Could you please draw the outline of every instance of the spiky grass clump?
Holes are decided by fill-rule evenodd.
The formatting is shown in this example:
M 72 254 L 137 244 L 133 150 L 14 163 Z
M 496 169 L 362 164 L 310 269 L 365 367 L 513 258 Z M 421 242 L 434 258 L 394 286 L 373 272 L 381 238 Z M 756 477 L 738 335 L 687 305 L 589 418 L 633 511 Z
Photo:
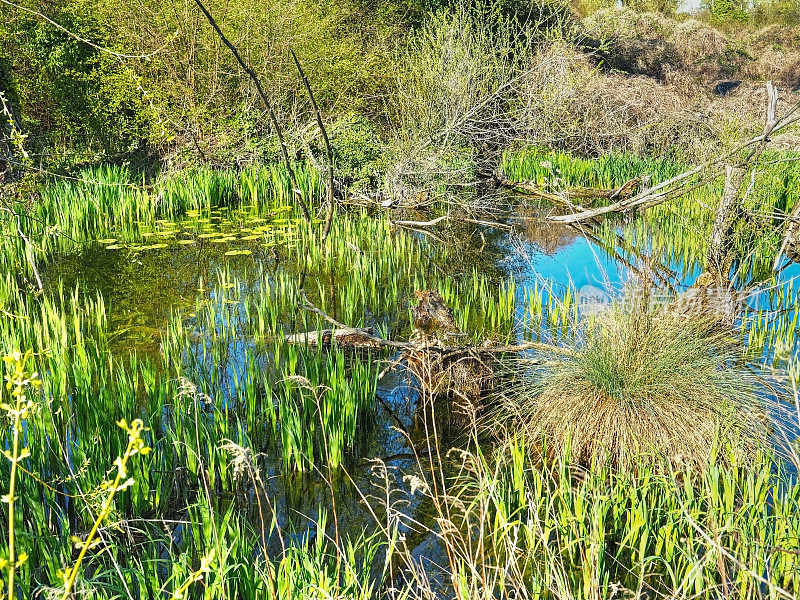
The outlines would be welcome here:
M 757 411 L 759 383 L 755 374 L 737 365 L 737 353 L 730 333 L 702 319 L 689 319 L 669 312 L 629 311 L 617 307 L 589 322 L 560 360 L 548 363 L 525 376 L 523 384 L 508 401 L 520 429 L 526 430 L 528 441 L 538 445 L 544 440 L 548 455 L 558 455 L 590 467 L 603 463 L 621 469 L 646 462 L 678 467 L 687 464 L 700 468 L 711 463 L 724 464 L 750 461 L 767 437 Z

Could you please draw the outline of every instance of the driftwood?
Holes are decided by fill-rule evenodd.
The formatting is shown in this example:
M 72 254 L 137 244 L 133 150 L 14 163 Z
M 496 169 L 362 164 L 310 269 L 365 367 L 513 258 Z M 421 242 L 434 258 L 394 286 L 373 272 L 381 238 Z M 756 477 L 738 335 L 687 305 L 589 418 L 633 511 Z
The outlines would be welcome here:
M 744 197 L 738 193 L 744 177 L 744 169 L 727 165 L 723 196 L 716 214 L 706 258 L 706 270 L 711 274 L 721 283 L 728 280 L 728 274 L 733 258 L 731 251 L 735 223 L 741 214 Z
M 474 409 L 474 402 L 480 398 L 483 393 L 494 387 L 494 361 L 489 357 L 481 357 L 478 351 L 473 349 L 465 352 L 440 352 L 434 349 L 450 347 L 465 334 L 459 330 L 452 311 L 438 292 L 428 290 L 414 292 L 419 303 L 411 309 L 414 330 L 412 339 L 424 342 L 420 348 L 407 351 L 405 357 L 407 366 L 419 381 L 426 396 L 431 397 L 451 393 L 463 408 L 469 411 Z
M 373 335 L 373 328 L 368 327 L 366 328 L 345 328 L 327 329 L 319 331 L 312 331 L 304 332 L 288 335 L 284 338 L 287 343 L 296 344 L 306 344 L 312 346 L 322 345 L 323 346 L 330 346 L 334 343 L 339 346 L 362 347 L 379 347 L 379 345 L 369 337 Z
M 480 225 L 509 231 L 512 230 L 512 226 L 494 221 L 490 221 L 460 216 L 455 216 L 448 214 L 434 218 L 428 221 L 421 221 L 401 220 L 389 221 L 390 225 L 412 229 L 423 227 L 432 227 L 444 221 L 452 221 Z
M 432 340 L 402 341 L 388 340 L 372 334 L 363 333 L 364 337 L 380 346 L 404 350 L 428 348 L 441 353 L 452 352 L 467 352 L 474 351 L 483 354 L 497 354 L 521 352 L 532 350 L 551 353 L 564 356 L 570 355 L 570 351 L 565 348 L 543 342 L 535 342 L 498 346 L 488 346 L 466 345 L 450 347 L 437 346 Z M 302 304 L 301 308 L 318 315 L 323 319 L 338 328 L 353 329 L 326 314 L 311 303 L 305 295 L 301 293 Z
M 627 200 L 634 196 L 644 180 L 644 176 L 639 176 L 628 181 L 618 188 L 612 189 L 586 188 L 575 188 L 567 189 L 560 193 L 549 192 L 528 182 L 516 182 L 505 179 L 498 180 L 500 185 L 520 194 L 541 198 L 558 205 L 563 205 L 573 209 L 585 210 L 579 205 L 574 204 L 571 200 L 576 199 L 584 200 L 613 199 Z
M 387 347 L 399 350 L 401 354 L 379 377 L 403 362 L 419 381 L 426 397 L 449 393 L 456 397 L 461 407 L 466 410 L 473 410 L 477 399 L 494 385 L 494 365 L 498 355 L 533 350 L 566 357 L 572 353 L 567 349 L 541 342 L 532 342 L 516 345 L 494 346 L 488 345 L 457 345 L 463 334 L 458 330 L 451 310 L 436 291 L 417 291 L 416 295 L 419 302 L 412 310 L 414 325 L 414 334 L 408 342 L 387 340 L 358 329 L 358 336 L 376 347 Z M 332 324 L 339 330 L 354 331 L 331 317 L 313 305 L 302 293 L 302 308 L 319 316 Z
M 649 189 L 640 192 L 627 200 L 623 199 L 610 205 L 591 209 L 579 210 L 567 215 L 554 215 L 548 218 L 555 222 L 571 223 L 592 219 L 607 214 L 617 212 L 628 212 L 652 207 L 665 201 L 679 197 L 703 183 L 694 180 L 695 176 L 715 170 L 719 165 L 728 164 L 730 159 L 749 147 L 751 151 L 744 162 L 745 165 L 753 162 L 761 153 L 773 134 L 800 121 L 800 101 L 787 111 L 779 121 L 774 117 L 777 103 L 777 92 L 771 81 L 767 85 L 768 97 L 768 111 L 766 123 L 763 132 L 720 156 L 705 162 Z

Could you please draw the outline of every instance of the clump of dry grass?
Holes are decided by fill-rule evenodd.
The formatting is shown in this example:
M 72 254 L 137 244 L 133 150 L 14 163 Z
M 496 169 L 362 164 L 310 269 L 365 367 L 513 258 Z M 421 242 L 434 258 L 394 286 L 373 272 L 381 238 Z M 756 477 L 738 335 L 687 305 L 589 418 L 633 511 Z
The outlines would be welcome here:
M 589 468 L 604 463 L 621 470 L 643 464 L 706 467 L 710 464 L 747 463 L 766 441 L 766 432 L 758 416 L 759 385 L 756 376 L 737 365 L 737 353 L 729 334 L 707 321 L 682 317 L 668 312 L 627 311 L 617 307 L 589 323 L 565 355 L 526 374 L 521 385 L 505 401 L 517 428 L 526 431 L 526 438 L 538 453 L 544 440 L 548 457 L 566 457 Z
M 694 59 L 688 54 L 674 65 L 657 60 L 648 54 L 652 49 L 633 53 L 631 58 L 638 66 L 627 65 L 628 71 L 624 71 L 566 42 L 555 42 L 540 49 L 531 60 L 531 66 L 517 86 L 518 108 L 515 113 L 515 129 L 519 138 L 589 156 L 597 156 L 611 152 L 629 152 L 642 155 L 661 156 L 668 154 L 687 162 L 703 162 L 757 134 L 763 128 L 766 94 L 763 82 L 747 81 L 736 83 L 724 94 L 718 93 L 720 79 L 704 79 L 694 67 L 679 64 L 691 64 Z M 795 103 L 798 96 L 785 87 L 780 87 L 779 113 Z M 797 148 L 797 139 L 791 131 L 776 137 L 776 148 Z M 688 21 L 675 35 L 689 35 Z M 707 68 L 698 63 L 697 70 Z M 655 66 L 648 67 L 651 57 Z
M 670 74 L 678 72 L 688 74 L 707 87 L 720 80 L 740 80 L 760 83 L 770 78 L 783 86 L 793 88 L 792 67 L 800 58 L 800 37 L 795 28 L 774 24 L 763 28 L 741 27 L 729 30 L 722 30 L 707 22 L 692 18 L 683 19 L 652 12 L 641 13 L 630 9 L 620 10 L 607 8 L 596 12 L 582 21 L 587 40 L 597 46 L 597 57 L 604 67 L 630 74 L 644 75 L 668 82 Z
M 695 84 L 682 77 L 680 72 L 671 72 L 667 81 L 659 81 L 646 76 L 627 76 L 617 72 L 609 73 L 593 65 L 590 57 L 568 44 L 556 43 L 544 49 L 534 58 L 532 67 L 520 86 L 522 109 L 520 113 L 519 129 L 525 131 L 527 139 L 589 155 L 599 155 L 614 151 L 625 151 L 643 154 L 658 154 L 678 149 L 692 157 L 702 156 L 719 150 L 718 127 L 705 116 L 698 113 L 694 99 L 699 95 Z

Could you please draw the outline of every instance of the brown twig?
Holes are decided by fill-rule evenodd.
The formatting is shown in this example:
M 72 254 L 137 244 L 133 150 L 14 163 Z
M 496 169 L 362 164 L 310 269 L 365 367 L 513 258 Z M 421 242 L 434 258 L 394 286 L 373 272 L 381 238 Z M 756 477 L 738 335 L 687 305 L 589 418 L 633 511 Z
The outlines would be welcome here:
M 327 213 L 322 235 L 323 243 L 329 234 L 334 212 L 334 184 L 333 157 L 329 138 L 318 107 L 307 77 L 293 49 L 289 49 L 292 56 L 308 95 L 315 114 L 316 120 L 325 144 L 327 159 Z
M 19 236 L 25 244 L 25 254 L 34 276 L 40 292 L 44 290 L 43 285 L 35 260 L 33 253 L 34 245 L 22 230 L 21 219 L 21 215 L 10 208 L 0 205 L 0 211 L 7 212 L 15 219 L 17 227 L 17 232 Z
M 244 62 L 235 46 L 226 37 L 213 17 L 200 0 L 194 0 L 222 41 L 230 50 L 243 70 L 249 75 L 266 107 L 280 145 L 283 158 L 297 202 L 301 209 L 306 220 L 311 221 L 311 215 L 302 197 L 302 193 L 298 186 L 295 172 L 292 166 L 281 128 L 271 103 L 267 97 L 255 72 Z
M 466 217 L 453 216 L 448 214 L 437 217 L 428 221 L 413 221 L 405 220 L 389 221 L 390 225 L 415 230 L 422 227 L 432 227 L 444 221 L 452 221 L 468 223 L 510 231 L 514 228 L 510 225 L 493 221 L 489 221 L 473 219 Z
M 775 119 L 774 105 L 778 95 L 770 81 L 767 86 L 768 94 L 768 112 L 764 130 L 761 134 L 750 139 L 722 155 L 701 164 L 632 197 L 606 206 L 585 210 L 581 210 L 565 215 L 549 216 L 548 220 L 565 223 L 572 223 L 589 219 L 613 212 L 624 212 L 642 208 L 648 208 L 668 200 L 683 196 L 687 191 L 686 182 L 697 175 L 726 162 L 741 151 L 750 148 L 751 152 L 745 159 L 744 164 L 752 162 L 753 158 L 759 156 L 768 142 L 771 135 L 800 121 L 800 115 L 795 115 L 800 109 L 800 102 L 796 103 L 779 121 Z M 691 184 L 690 190 L 696 184 Z
M 571 199 L 614 199 L 619 198 L 623 200 L 629 199 L 634 195 L 634 191 L 642 184 L 643 176 L 638 176 L 628 181 L 618 188 L 610 189 L 588 188 L 575 188 L 563 190 L 560 194 L 548 192 L 535 185 L 525 182 L 516 182 L 504 179 L 499 180 L 499 185 L 510 189 L 515 192 L 545 199 L 557 204 L 561 204 L 573 208 L 583 208 L 570 202 Z

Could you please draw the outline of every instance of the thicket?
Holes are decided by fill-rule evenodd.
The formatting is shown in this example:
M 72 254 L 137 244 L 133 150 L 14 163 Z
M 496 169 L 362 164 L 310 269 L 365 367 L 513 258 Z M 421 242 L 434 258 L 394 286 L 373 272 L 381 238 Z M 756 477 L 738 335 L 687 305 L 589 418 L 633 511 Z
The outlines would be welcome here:
M 288 50 L 293 47 L 308 74 L 333 139 L 338 174 L 344 184 L 415 193 L 419 188 L 472 176 L 495 163 L 501 151 L 519 142 L 545 144 L 590 155 L 613 150 L 662 155 L 676 149 L 692 160 L 760 125 L 760 104 L 750 102 L 752 87 L 771 77 L 788 90 L 800 88 L 800 40 L 790 26 L 798 12 L 793 0 L 764 0 L 746 10 L 748 25 L 733 30 L 718 3 L 693 18 L 678 14 L 678 2 L 633 0 L 620 10 L 601 2 L 557 0 L 396 0 L 371 4 L 365 0 L 336 0 L 323 5 L 307 0 L 265 0 L 254 3 L 208 3 L 218 22 L 261 79 L 298 159 L 319 153 L 319 133 Z M 190 0 L 173 3 L 169 9 L 141 0 L 60 0 L 44 4 L 35 0 L 0 4 L 0 86 L 21 120 L 32 160 L 47 168 L 104 159 L 144 157 L 172 168 L 200 162 L 233 165 L 277 160 L 279 154 L 264 109 L 249 80 Z M 741 89 L 714 88 L 718 80 L 744 81 Z
M 34 0 L 23 0 L 19 6 L 4 5 L 0 33 L 0 55 L 6 67 L 2 77 L 17 94 L 17 107 L 37 149 L 65 147 L 121 151 L 145 142 L 164 152 L 179 144 L 207 148 L 213 137 L 215 146 L 243 141 L 235 138 L 267 135 L 263 110 L 247 78 L 204 21 L 194 2 L 177 2 L 167 9 L 142 0 L 65 0 L 44 5 Z M 220 24 L 261 78 L 285 122 L 297 121 L 305 108 L 304 94 L 287 52 L 291 46 L 312 76 L 317 100 L 327 113 L 357 111 L 372 116 L 385 112 L 384 95 L 391 75 L 389 59 L 397 34 L 419 22 L 428 3 L 410 0 L 372 4 L 358 0 L 340 0 L 323 5 L 305 0 L 272 0 L 255 3 L 209 4 Z M 40 12 L 78 36 L 123 57 L 83 43 L 26 9 Z

